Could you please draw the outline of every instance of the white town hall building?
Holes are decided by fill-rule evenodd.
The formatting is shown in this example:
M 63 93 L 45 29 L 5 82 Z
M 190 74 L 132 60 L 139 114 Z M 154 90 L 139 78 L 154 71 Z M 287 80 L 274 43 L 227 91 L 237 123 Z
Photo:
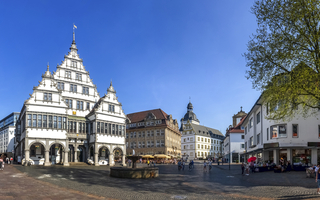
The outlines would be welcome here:
M 15 156 L 17 161 L 24 159 L 33 163 L 47 166 L 53 164 L 62 164 L 69 167 L 69 162 L 85 162 L 89 159 L 93 161 L 96 166 L 108 164 L 112 166 L 116 160 L 120 160 L 124 163 L 126 150 L 125 141 L 125 123 L 126 117 L 123 111 L 122 106 L 117 99 L 116 92 L 111 83 L 105 95 L 101 97 L 91 79 L 83 64 L 83 60 L 79 57 L 73 33 L 73 41 L 71 45 L 70 50 L 55 72 L 51 73 L 48 66 L 46 72 L 42 75 L 42 79 L 37 86 L 33 88 L 33 92 L 30 96 L 24 103 L 19 117 L 16 126 Z

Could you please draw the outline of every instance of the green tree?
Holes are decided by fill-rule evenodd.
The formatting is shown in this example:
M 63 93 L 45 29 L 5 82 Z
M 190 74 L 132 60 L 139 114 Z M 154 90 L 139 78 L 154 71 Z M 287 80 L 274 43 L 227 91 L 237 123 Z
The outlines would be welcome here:
M 320 90 L 319 86 L 320 76 L 320 0 L 261 0 L 255 2 L 250 11 L 256 16 L 258 27 L 256 33 L 252 35 L 247 45 L 247 52 L 243 55 L 246 58 L 247 66 L 251 69 L 246 71 L 246 77 L 252 80 L 253 87 L 262 91 L 263 98 L 269 107 L 269 113 L 268 118 L 276 120 L 287 118 L 291 118 L 296 114 L 300 112 L 305 116 L 316 113 L 320 107 Z

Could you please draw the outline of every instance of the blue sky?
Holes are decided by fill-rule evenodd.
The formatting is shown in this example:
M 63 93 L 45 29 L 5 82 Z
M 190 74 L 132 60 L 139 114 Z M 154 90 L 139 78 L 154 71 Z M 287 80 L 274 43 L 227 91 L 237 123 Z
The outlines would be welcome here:
M 74 22 L 77 26 L 76 40 L 78 52 L 98 89 L 101 96 L 105 93 L 112 79 L 119 100 L 122 104 L 125 114 L 141 111 L 160 108 L 179 121 L 184 116 L 190 97 L 200 124 L 220 130 L 224 135 L 226 129 L 232 122 L 232 116 L 238 112 L 242 105 L 244 111 L 248 112 L 261 93 L 253 89 L 251 82 L 245 78 L 246 65 L 245 58 L 241 55 L 246 52 L 246 46 L 251 34 L 255 33 L 257 26 L 255 16 L 250 13 L 250 8 L 253 4 L 254 0 L 241 1 L 237 0 L 213 0 L 205 1 L 171 0 L 84 1 L 43 1 L 0 1 L 0 119 L 15 111 L 20 112 L 22 105 L 32 91 L 33 86 L 37 85 L 49 62 L 51 71 L 55 71 L 57 64 L 61 63 L 68 51 L 72 41 L 72 26 Z

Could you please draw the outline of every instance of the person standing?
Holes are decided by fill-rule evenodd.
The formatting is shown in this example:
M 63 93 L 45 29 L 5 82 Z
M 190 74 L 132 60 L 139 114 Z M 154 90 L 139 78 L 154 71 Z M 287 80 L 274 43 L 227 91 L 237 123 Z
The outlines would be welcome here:
M 250 168 L 252 172 L 253 174 L 254 172 L 254 162 L 252 160 L 250 164 Z
M 150 161 L 148 159 L 147 162 L 148 168 L 150 165 Z
M 185 161 L 183 159 L 182 164 L 182 170 L 184 170 L 185 165 Z
M 204 168 L 203 167 L 204 172 L 207 172 L 207 167 L 206 169 L 207 164 L 205 160 L 204 162 L 204 166 L 203 164 Z
M 245 165 L 246 173 L 246 175 L 249 175 L 249 165 L 248 161 Z
M 244 171 L 245 167 L 244 162 L 242 162 L 241 167 L 242 171 L 242 175 L 244 175 Z

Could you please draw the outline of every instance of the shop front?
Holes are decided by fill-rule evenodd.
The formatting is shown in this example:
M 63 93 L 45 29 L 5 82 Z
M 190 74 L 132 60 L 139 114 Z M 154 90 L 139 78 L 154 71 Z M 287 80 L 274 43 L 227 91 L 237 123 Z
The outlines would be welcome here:
M 311 149 L 292 149 L 292 164 L 294 165 L 311 166 Z

